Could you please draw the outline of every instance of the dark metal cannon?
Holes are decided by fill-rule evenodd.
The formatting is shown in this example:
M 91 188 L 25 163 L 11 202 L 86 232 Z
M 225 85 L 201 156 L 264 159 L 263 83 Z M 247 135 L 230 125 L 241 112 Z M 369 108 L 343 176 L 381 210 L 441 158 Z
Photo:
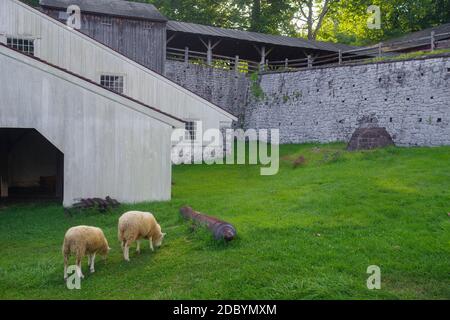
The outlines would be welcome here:
M 213 234 L 215 239 L 218 240 L 224 239 L 225 241 L 229 241 L 233 240 L 236 236 L 236 230 L 233 225 L 227 222 L 218 219 L 214 217 L 211 217 L 195 211 L 190 207 L 182 207 L 180 210 L 181 215 L 185 218 L 198 222 L 207 226 Z

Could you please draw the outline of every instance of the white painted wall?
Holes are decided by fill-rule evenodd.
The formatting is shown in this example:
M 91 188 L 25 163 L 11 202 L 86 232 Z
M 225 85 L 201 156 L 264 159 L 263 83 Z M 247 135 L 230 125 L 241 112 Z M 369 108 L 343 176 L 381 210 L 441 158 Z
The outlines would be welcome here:
M 79 32 L 68 28 L 63 24 L 32 8 L 16 0 L 0 0 L 0 31 L 4 42 L 7 36 L 31 37 L 35 39 L 35 55 L 44 60 L 98 82 L 102 73 L 125 75 L 125 94 L 138 100 L 184 120 L 202 120 L 204 130 L 211 128 L 220 128 L 220 123 L 236 121 L 235 117 L 213 104 L 164 77 L 146 68 Z
M 37 130 L 64 154 L 64 206 L 71 205 L 78 197 L 105 197 L 109 195 L 123 202 L 129 203 L 146 201 L 169 200 L 171 196 L 171 183 L 170 138 L 173 127 L 183 127 L 184 123 L 77 77 L 0 45 L 0 123 L 0 127 L 9 128 L 33 128 Z

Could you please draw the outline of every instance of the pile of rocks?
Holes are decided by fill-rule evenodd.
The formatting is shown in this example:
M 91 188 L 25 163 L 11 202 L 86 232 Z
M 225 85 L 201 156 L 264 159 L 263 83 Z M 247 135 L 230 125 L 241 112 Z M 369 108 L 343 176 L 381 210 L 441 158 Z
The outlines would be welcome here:
M 375 127 L 366 127 L 357 129 L 353 134 L 347 147 L 347 150 L 351 151 L 358 150 L 368 150 L 390 146 L 395 145 L 392 138 L 385 128 Z

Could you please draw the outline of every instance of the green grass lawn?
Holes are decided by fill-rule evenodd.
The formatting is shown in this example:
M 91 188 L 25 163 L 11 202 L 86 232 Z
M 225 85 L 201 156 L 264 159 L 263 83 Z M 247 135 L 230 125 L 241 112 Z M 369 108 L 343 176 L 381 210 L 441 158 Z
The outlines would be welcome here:
M 282 159 L 279 175 L 260 177 L 258 166 L 179 166 L 174 168 L 173 200 L 169 202 L 128 205 L 108 214 L 86 212 L 67 218 L 60 206 L 46 204 L 0 207 L 0 298 L 75 299 L 372 299 L 450 299 L 450 155 L 450 148 L 390 148 L 376 151 L 347 153 L 342 144 L 325 145 L 288 145 L 280 147 Z M 85 276 L 81 290 L 68 290 L 63 281 L 62 239 L 67 228 L 81 224 L 92 225 L 103 228 L 113 250 L 106 261 L 98 259 L 95 274 L 89 275 L 86 259 L 83 265 Z M 152 211 L 168 234 L 161 249 L 152 254 L 146 245 L 140 256 L 130 250 L 131 263 L 123 261 L 116 231 L 118 216 L 131 209 Z M 212 241 L 210 234 L 202 229 L 193 230 L 180 217 L 178 209 L 183 205 L 189 205 L 196 209 L 232 222 L 238 230 L 238 239 L 228 244 Z M 368 265 L 378 265 L 382 272 L 382 289 L 371 291 L 366 286 Z M 291 162 L 302 154 L 307 163 L 293 170 Z

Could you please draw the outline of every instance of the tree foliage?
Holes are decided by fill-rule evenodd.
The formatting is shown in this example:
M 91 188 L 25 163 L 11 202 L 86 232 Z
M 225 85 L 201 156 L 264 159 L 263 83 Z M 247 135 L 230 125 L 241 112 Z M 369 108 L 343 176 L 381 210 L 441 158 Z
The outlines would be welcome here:
M 275 34 L 305 37 L 311 39 L 325 40 L 360 45 L 378 41 L 444 23 L 450 22 L 450 0 L 305 0 L 135 0 L 149 2 L 155 4 L 168 18 L 183 21 Z M 382 20 L 381 29 L 373 30 L 367 27 L 368 14 L 366 9 L 371 5 L 376 5 L 380 7 Z
M 360 45 L 377 42 L 407 33 L 450 22 L 450 0 L 301 0 L 130 0 L 128 1 L 146 2 L 154 4 L 158 9 L 170 19 L 229 28 L 235 28 L 272 34 L 277 34 Z M 376 5 L 380 7 L 382 20 L 381 29 L 377 30 L 369 29 L 367 25 L 368 14 L 366 9 L 371 5 Z M 37 7 L 39 0 L 21 0 Z
M 450 22 L 450 0 L 304 0 L 145 0 L 156 5 L 165 14 L 170 18 L 185 21 L 276 34 L 305 37 L 312 39 L 335 41 L 352 44 L 364 44 L 381 40 L 444 23 Z M 367 27 L 368 14 L 366 9 L 371 5 L 378 5 L 381 9 L 382 26 L 380 30 L 372 30 Z
M 306 36 L 308 39 L 313 40 L 317 39 L 318 35 L 332 8 L 339 0 L 296 0 L 293 7 L 298 9 L 294 11 L 294 23 L 295 21 L 299 22 L 298 27 L 301 30 L 305 30 Z
M 152 3 L 165 15 L 170 19 L 229 28 L 235 28 L 272 34 L 277 34 L 360 45 L 377 42 L 411 32 L 445 23 L 450 23 L 450 0 L 301 0 L 128 0 L 133 1 Z M 378 5 L 381 10 L 381 29 L 377 30 L 369 29 L 367 25 L 368 14 L 366 9 L 371 5 Z M 34 6 L 38 5 L 39 0 L 21 0 Z
M 450 0 L 392 0 L 388 1 L 382 0 L 341 0 L 328 15 L 327 20 L 321 31 L 320 36 L 323 40 L 328 40 L 359 45 L 376 42 L 403 35 L 403 34 L 450 22 Z M 381 11 L 381 29 L 369 29 L 367 25 L 367 20 L 369 16 L 366 9 L 372 4 L 380 7 Z

